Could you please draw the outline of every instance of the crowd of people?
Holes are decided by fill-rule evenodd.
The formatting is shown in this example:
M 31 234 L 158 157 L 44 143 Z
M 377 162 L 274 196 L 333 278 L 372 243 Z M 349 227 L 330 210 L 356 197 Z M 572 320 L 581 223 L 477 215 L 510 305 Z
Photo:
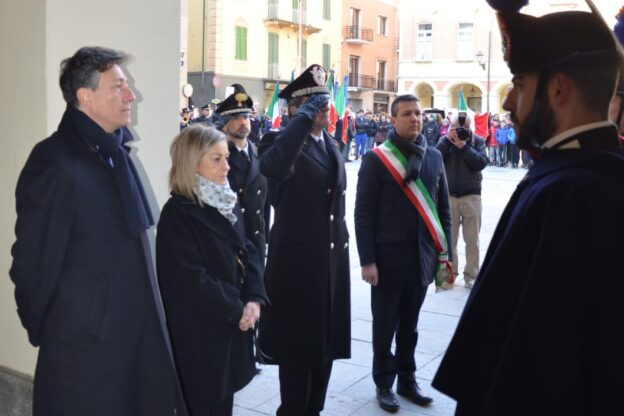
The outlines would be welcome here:
M 426 119 L 418 98 L 411 94 L 398 95 L 391 104 L 389 117 L 361 110 L 336 127 L 336 137 L 347 137 L 346 143 L 329 135 L 330 110 L 325 68 L 313 63 L 278 94 L 286 103 L 283 127 L 268 130 L 241 84 L 213 110 L 206 106 L 195 120 L 189 108 L 181 114 L 180 131 L 171 144 L 170 192 L 157 223 L 129 148 L 131 108 L 136 99 L 123 69 L 125 53 L 101 47 L 84 47 L 61 63 L 60 85 L 67 107 L 57 131 L 34 147 L 22 171 L 16 188 L 17 218 L 12 270 L 18 313 L 32 345 L 40 347 L 34 381 L 33 415 L 149 416 L 232 416 L 234 395 L 257 375 L 256 362 L 278 365 L 280 388 L 279 416 L 318 416 L 323 411 L 334 360 L 351 358 L 351 314 L 348 215 L 353 215 L 361 278 L 370 285 L 372 321 L 372 377 L 379 406 L 390 413 L 401 408 L 395 392 L 422 407 L 434 402 L 416 382 L 416 352 L 419 316 L 429 284 L 450 291 L 458 274 L 457 247 L 460 227 L 466 244 L 465 285 L 472 289 L 458 326 L 431 385 L 457 401 L 456 415 L 615 415 L 621 413 L 620 392 L 624 379 L 617 319 L 622 313 L 621 246 L 614 237 L 624 235 L 624 151 L 609 106 L 622 106 L 613 94 L 624 79 L 616 41 L 597 12 L 561 12 L 535 17 L 507 8 L 498 14 L 513 85 L 503 105 L 509 116 L 493 116 L 487 138 L 473 133 L 471 116 L 462 110 L 445 117 L 434 113 Z M 518 148 L 535 155 L 535 161 L 505 208 L 482 265 L 479 259 L 482 170 L 488 165 L 519 167 Z M 346 167 L 352 143 L 359 168 L 354 213 L 346 212 Z M 157 225 L 154 263 L 149 232 Z M 269 209 L 274 213 L 269 233 Z

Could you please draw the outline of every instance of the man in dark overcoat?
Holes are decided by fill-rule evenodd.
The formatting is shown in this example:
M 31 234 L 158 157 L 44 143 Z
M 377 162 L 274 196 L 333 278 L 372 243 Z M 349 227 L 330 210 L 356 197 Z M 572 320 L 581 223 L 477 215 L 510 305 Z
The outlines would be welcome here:
M 155 416 L 172 416 L 176 414 L 176 384 L 153 266 L 146 232 L 154 223 L 140 179 L 129 155 L 130 148 L 126 143 L 133 139 L 127 129 L 131 116 L 131 105 L 135 97 L 120 66 L 126 57 L 122 52 L 94 47 L 81 49 L 62 63 L 60 81 L 67 107 L 56 133 L 35 146 L 20 176 L 16 191 L 17 207 L 16 241 L 12 249 L 13 263 L 9 274 L 14 283 L 19 316 L 33 346 L 40 347 L 35 375 L 33 414 L 37 416 Z
M 336 143 L 325 130 L 329 125 L 328 91 L 325 85 L 327 72 L 319 65 L 312 65 L 280 93 L 280 97 L 288 100 L 292 117 L 288 125 L 278 132 L 269 132 L 262 139 L 259 148 L 261 172 L 269 179 L 269 198 L 275 210 L 274 221 L 270 234 L 265 279 L 271 306 L 267 308 L 261 321 L 261 334 L 264 353 L 272 358 L 279 366 L 281 401 L 277 414 L 281 416 L 318 415 L 323 408 L 333 360 L 350 358 L 350 294 L 348 240 L 345 212 L 345 198 L 346 178 L 343 160 Z
M 394 128 L 383 147 L 400 153 L 406 161 L 405 174 L 391 172 L 385 164 L 379 147 L 364 155 L 359 173 L 355 210 L 355 227 L 363 280 L 371 284 L 371 306 L 373 318 L 373 377 L 376 387 L 377 399 L 382 409 L 392 412 L 399 410 L 399 403 L 392 389 L 393 383 L 398 375 L 397 392 L 419 405 L 429 405 L 433 400 L 423 394 L 415 379 L 416 364 L 414 356 L 418 338 L 417 326 L 419 313 L 429 285 L 433 282 L 438 266 L 439 254 L 427 225 L 427 221 L 436 221 L 441 225 L 440 232 L 448 242 L 451 236 L 451 220 L 446 177 L 441 154 L 434 148 L 427 146 L 426 138 L 421 134 L 422 112 L 418 99 L 409 93 L 397 97 L 391 106 L 391 121 Z M 420 180 L 437 212 L 437 218 L 424 217 L 406 194 L 407 185 L 416 180 Z M 397 341 L 394 355 L 391 350 L 393 338 Z
M 622 415 L 621 389 L 624 384 L 624 362 L 622 355 L 621 317 L 624 312 L 621 293 L 624 287 L 621 237 L 624 233 L 624 155 L 615 125 L 608 121 L 608 106 L 614 92 L 620 59 L 614 38 L 597 11 L 592 12 L 570 11 L 535 17 L 512 11 L 499 12 L 498 17 L 507 62 L 513 77 L 513 86 L 503 105 L 517 129 L 517 145 L 539 156 L 512 196 L 500 219 L 480 272 L 466 305 L 455 333 L 433 381 L 434 386 L 457 401 L 456 415 L 505 416 L 528 415 Z
M 216 111 L 220 117 L 219 129 L 227 135 L 230 154 L 228 161 L 230 165 L 230 169 L 228 173 L 228 181 L 233 191 L 237 193 L 238 200 L 245 223 L 246 236 L 254 245 L 260 258 L 261 267 L 263 268 L 266 252 L 266 224 L 269 219 L 269 211 L 270 207 L 267 202 L 267 180 L 260 172 L 256 145 L 247 139 L 250 132 L 250 123 L 249 116 L 253 108 L 253 101 L 243 90 L 230 95 L 217 107 Z

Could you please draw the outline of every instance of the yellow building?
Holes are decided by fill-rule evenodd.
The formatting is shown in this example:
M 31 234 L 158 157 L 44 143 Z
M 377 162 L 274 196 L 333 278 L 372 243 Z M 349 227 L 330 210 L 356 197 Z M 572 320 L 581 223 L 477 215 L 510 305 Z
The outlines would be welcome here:
M 227 87 L 234 83 L 243 85 L 261 111 L 267 106 L 277 80 L 284 86 L 302 70 L 313 63 L 318 63 L 329 69 L 340 67 L 341 15 L 341 1 L 337 0 L 260 0 L 189 0 L 188 17 L 188 81 L 194 88 L 192 100 L 197 107 L 215 99 L 222 100 L 230 91 Z

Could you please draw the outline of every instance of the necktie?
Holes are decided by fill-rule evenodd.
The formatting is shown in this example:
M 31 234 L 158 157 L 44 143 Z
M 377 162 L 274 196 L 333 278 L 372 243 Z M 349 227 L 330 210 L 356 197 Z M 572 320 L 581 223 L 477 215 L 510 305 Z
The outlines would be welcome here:
M 241 150 L 241 154 L 248 164 L 250 161 L 249 155 L 246 150 Z
M 327 150 L 325 146 L 325 143 L 323 139 L 318 139 L 320 140 L 315 140 L 317 146 L 320 150 L 324 156 L 328 156 L 328 154 Z

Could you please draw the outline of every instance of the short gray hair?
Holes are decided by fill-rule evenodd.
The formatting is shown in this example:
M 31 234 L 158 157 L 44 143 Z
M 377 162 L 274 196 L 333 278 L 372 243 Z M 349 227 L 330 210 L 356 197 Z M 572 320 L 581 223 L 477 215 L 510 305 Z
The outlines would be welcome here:
M 76 52 L 72 57 L 64 59 L 61 63 L 61 70 L 59 82 L 66 103 L 70 106 L 77 107 L 78 103 L 76 93 L 79 88 L 87 88 L 92 90 L 96 89 L 99 82 L 99 74 L 107 71 L 114 65 L 123 63 L 129 57 L 123 52 L 101 47 L 83 47 Z

